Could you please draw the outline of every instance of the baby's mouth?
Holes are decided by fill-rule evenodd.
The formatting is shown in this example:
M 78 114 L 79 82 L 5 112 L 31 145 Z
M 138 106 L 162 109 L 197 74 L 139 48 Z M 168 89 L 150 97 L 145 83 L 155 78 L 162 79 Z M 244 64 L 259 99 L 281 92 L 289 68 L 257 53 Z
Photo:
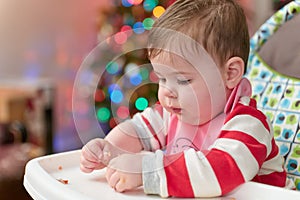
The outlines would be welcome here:
M 170 109 L 173 113 L 177 114 L 181 114 L 182 113 L 182 109 L 180 108 L 170 107 Z

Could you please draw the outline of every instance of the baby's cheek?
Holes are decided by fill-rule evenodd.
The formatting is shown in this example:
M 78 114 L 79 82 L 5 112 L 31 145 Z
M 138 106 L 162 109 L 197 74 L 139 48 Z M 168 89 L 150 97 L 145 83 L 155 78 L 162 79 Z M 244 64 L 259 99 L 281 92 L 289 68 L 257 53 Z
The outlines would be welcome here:
M 200 102 L 198 96 L 197 98 L 197 94 L 195 90 L 188 88 L 184 89 L 186 90 L 182 89 L 180 92 L 179 101 L 182 105 L 189 106 L 198 107 L 199 104 L 200 106 Z
M 161 93 L 163 92 L 158 91 L 158 99 L 160 103 L 163 107 L 166 107 L 166 103 L 165 100 L 166 102 L 166 97 Z

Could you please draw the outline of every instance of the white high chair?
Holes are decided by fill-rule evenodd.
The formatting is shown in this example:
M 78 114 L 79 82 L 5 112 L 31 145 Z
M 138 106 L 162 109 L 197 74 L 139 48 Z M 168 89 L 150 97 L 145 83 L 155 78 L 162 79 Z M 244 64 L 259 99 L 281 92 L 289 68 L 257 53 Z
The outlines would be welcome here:
M 253 93 L 258 102 L 258 106 L 269 116 L 274 126 L 275 132 L 275 138 L 280 147 L 280 152 L 286 157 L 285 166 L 290 176 L 294 181 L 299 189 L 299 182 L 300 168 L 298 164 L 300 161 L 300 133 L 299 129 L 300 107 L 300 71 L 293 67 L 298 67 L 299 63 L 295 65 L 289 64 L 289 70 L 282 70 L 291 72 L 289 76 L 283 75 L 279 68 L 283 66 L 284 63 L 274 64 L 277 60 L 282 61 L 281 56 L 287 54 L 292 55 L 290 60 L 299 60 L 299 52 L 294 52 L 294 47 L 299 46 L 300 41 L 295 37 L 289 45 L 293 45 L 290 50 L 282 52 L 278 45 L 274 47 L 271 42 L 273 40 L 278 41 L 277 37 L 269 37 L 273 34 L 286 22 L 296 16 L 300 11 L 300 0 L 295 0 L 276 13 L 261 27 L 251 40 L 251 51 L 247 76 L 253 84 Z M 96 171 L 90 174 L 86 174 L 80 171 L 79 166 L 80 154 L 80 150 L 67 152 L 36 158 L 27 163 L 24 178 L 24 185 L 29 194 L 36 200 L 50 199 L 61 200 L 94 200 L 98 199 L 109 200 L 138 200 L 161 199 L 159 196 L 145 195 L 142 187 L 130 192 L 120 193 L 115 192 L 106 182 L 103 170 Z M 243 184 L 227 195 L 223 197 L 213 198 L 208 199 L 223 200 L 229 199 L 246 200 L 261 200 L 270 199 L 274 200 L 291 199 L 293 200 L 300 199 L 300 192 L 258 183 L 250 182 Z M 285 43 L 289 43 L 290 35 L 282 41 Z M 271 43 L 269 47 L 267 42 L 268 38 Z M 290 25 L 293 28 L 300 26 Z M 281 72 L 275 72 L 276 69 Z

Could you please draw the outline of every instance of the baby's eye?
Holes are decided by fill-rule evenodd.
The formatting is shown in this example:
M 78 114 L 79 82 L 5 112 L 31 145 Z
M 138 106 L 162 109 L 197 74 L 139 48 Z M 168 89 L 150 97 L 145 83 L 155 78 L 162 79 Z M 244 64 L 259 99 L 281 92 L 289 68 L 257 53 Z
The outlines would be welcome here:
M 164 83 L 166 82 L 166 78 L 164 78 L 158 77 L 159 82 Z
M 192 81 L 192 79 L 178 79 L 177 82 L 179 85 L 186 85 L 191 83 Z

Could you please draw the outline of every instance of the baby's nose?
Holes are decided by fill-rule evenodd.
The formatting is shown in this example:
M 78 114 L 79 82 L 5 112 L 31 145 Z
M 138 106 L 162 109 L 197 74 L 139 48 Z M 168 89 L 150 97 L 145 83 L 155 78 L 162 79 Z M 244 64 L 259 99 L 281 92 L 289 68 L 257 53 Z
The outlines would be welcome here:
M 177 98 L 177 93 L 175 89 L 175 88 L 164 86 L 163 91 L 164 89 L 164 95 L 169 98 Z

